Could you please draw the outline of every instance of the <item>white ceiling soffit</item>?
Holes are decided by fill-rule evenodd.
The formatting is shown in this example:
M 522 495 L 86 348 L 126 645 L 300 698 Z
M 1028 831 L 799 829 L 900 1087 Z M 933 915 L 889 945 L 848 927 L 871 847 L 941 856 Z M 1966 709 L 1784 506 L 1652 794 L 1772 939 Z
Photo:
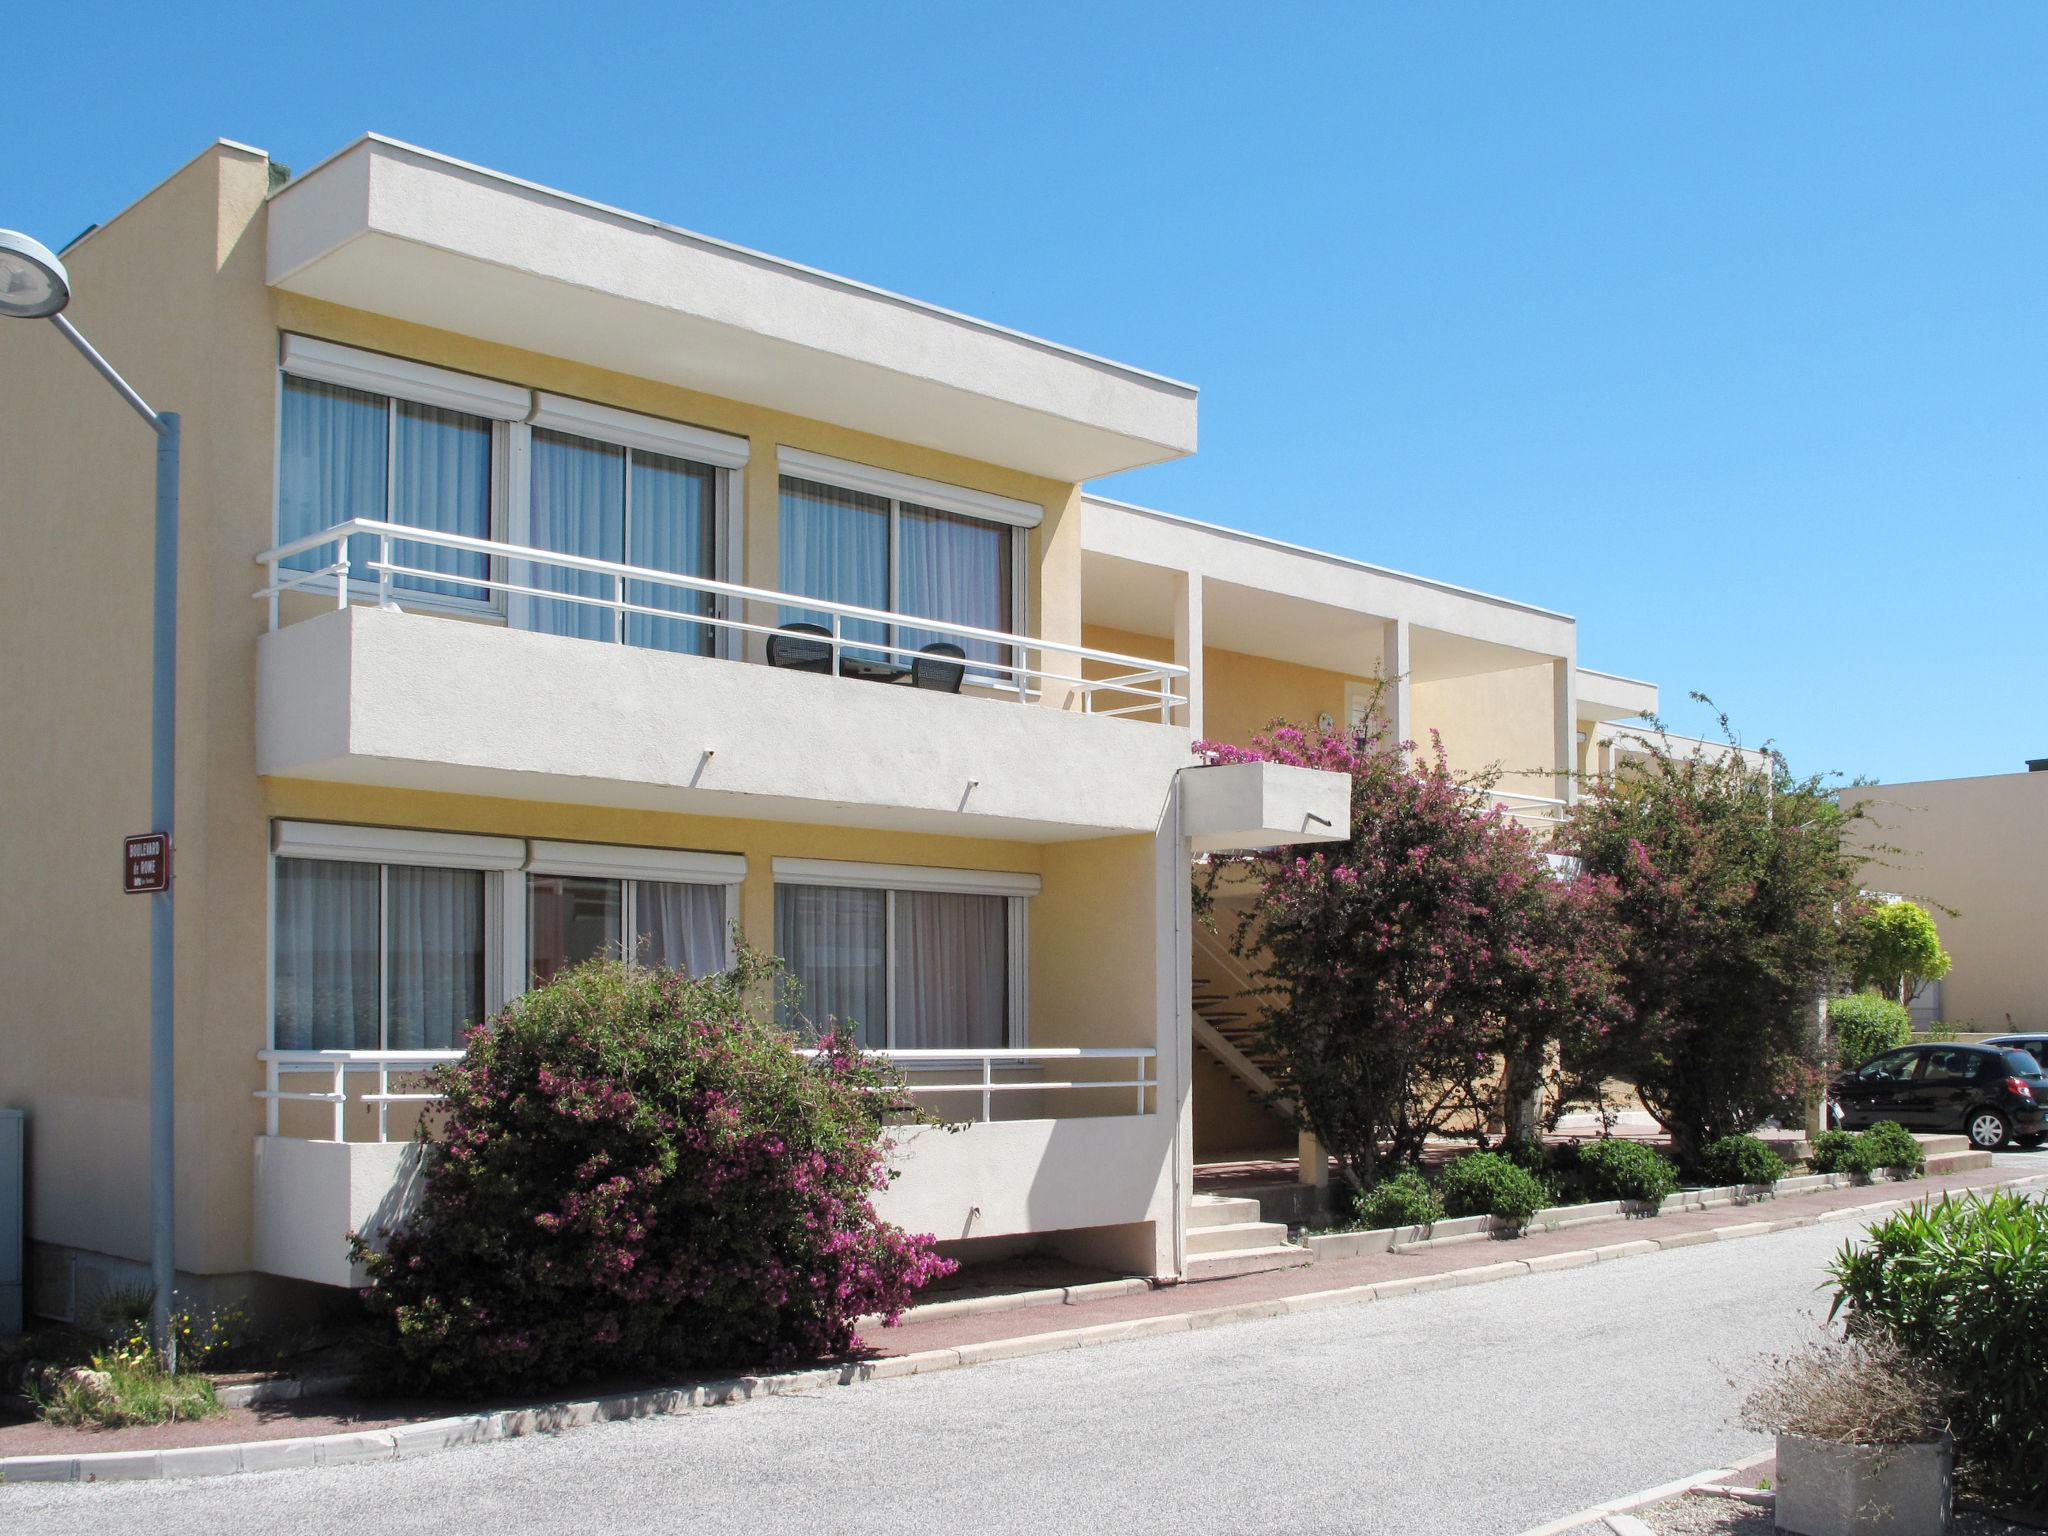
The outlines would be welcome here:
M 1435 676 L 1454 676 L 1516 663 L 1502 652 L 1524 652 L 1529 662 L 1574 654 L 1574 621 L 1566 615 L 1339 556 L 1090 495 L 1083 501 L 1084 601 L 1089 622 L 1119 624 L 1097 599 L 1097 578 L 1126 601 L 1133 620 L 1118 627 L 1170 634 L 1170 607 L 1165 631 L 1137 621 L 1139 613 L 1158 618 L 1161 590 L 1140 578 L 1132 567 L 1199 574 L 1205 579 L 1205 639 L 1222 646 L 1218 623 L 1266 637 L 1266 642 L 1230 647 L 1349 671 L 1331 658 L 1303 654 L 1303 639 L 1284 633 L 1305 623 L 1324 625 L 1328 644 L 1318 649 L 1350 655 L 1369 627 L 1391 617 L 1409 620 L 1417 677 L 1425 677 L 1423 630 L 1493 648 L 1489 656 L 1469 647 L 1434 646 Z
M 1579 667 L 1576 674 L 1576 696 L 1579 719 L 1598 721 L 1636 718 L 1655 715 L 1659 707 L 1659 691 L 1656 684 Z
M 271 200 L 266 280 L 284 291 L 833 423 L 1070 483 L 1183 456 L 1196 448 L 1195 387 L 372 135 L 289 183 Z

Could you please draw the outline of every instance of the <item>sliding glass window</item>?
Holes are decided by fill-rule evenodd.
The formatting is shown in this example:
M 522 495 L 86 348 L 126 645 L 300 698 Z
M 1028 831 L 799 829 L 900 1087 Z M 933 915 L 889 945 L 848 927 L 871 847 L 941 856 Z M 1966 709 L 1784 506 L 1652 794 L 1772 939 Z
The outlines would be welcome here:
M 728 886 L 598 877 L 532 874 L 528 879 L 530 984 L 542 985 L 565 967 L 598 958 L 629 958 L 638 965 L 681 970 L 698 978 L 724 971 L 728 965 Z
M 717 576 L 717 470 L 705 464 L 537 427 L 531 433 L 527 543 L 538 549 L 701 578 Z M 518 578 L 527 585 L 565 596 L 528 598 L 521 607 L 526 628 L 701 655 L 713 653 L 715 627 L 665 616 L 713 613 L 713 595 L 651 581 L 622 581 L 613 574 L 534 564 Z M 621 595 L 630 607 L 660 611 L 622 613 L 613 605 Z
M 1008 633 L 1015 630 L 1014 528 L 1000 523 L 786 475 L 780 478 L 779 538 L 781 587 L 788 593 Z M 905 623 L 843 619 L 840 633 L 847 639 L 891 648 L 890 660 L 903 664 L 907 654 L 939 642 L 960 645 L 969 661 L 1008 667 L 1011 648 L 996 642 L 958 636 Z M 779 623 L 808 622 L 831 628 L 830 613 L 789 605 L 783 608 Z M 981 681 L 1000 680 L 985 671 Z M 854 652 L 879 657 L 880 651 Z
M 485 1015 L 486 920 L 484 871 L 304 858 L 278 858 L 274 876 L 274 1046 L 286 1050 L 459 1050 L 465 1030 Z
M 489 419 L 352 388 L 288 376 L 283 379 L 279 448 L 278 539 L 283 544 L 351 519 L 380 520 L 480 539 L 491 538 L 493 439 Z M 489 575 L 486 554 L 396 539 L 391 546 L 392 564 L 420 573 L 392 576 L 393 589 L 471 603 L 488 603 L 489 589 L 473 584 Z M 351 581 L 374 586 L 377 539 L 363 534 L 348 541 Z M 305 572 L 334 562 L 332 547 L 311 549 L 284 562 L 288 568 Z
M 776 948 L 801 990 L 796 1006 L 783 1008 L 784 1022 L 816 1034 L 836 1026 L 850 1030 L 866 1049 L 1001 1049 L 1013 1039 L 1010 963 L 1013 924 L 1022 922 L 1023 901 L 1002 896 L 916 890 L 885 890 L 778 882 L 775 891 Z

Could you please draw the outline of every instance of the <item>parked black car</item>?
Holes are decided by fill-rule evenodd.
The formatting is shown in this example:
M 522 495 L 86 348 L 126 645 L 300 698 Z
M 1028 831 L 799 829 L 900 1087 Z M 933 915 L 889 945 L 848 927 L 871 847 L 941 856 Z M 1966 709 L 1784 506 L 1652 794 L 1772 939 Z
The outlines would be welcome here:
M 1993 1150 L 2012 1138 L 2031 1148 L 2048 1136 L 2048 1074 L 2034 1056 L 2020 1048 L 1968 1044 L 1911 1045 L 1879 1055 L 1854 1072 L 1838 1077 L 1832 1089 L 1846 1129 L 1864 1129 L 1880 1121 L 1894 1121 L 1910 1131 L 1965 1132 L 1976 1147 Z

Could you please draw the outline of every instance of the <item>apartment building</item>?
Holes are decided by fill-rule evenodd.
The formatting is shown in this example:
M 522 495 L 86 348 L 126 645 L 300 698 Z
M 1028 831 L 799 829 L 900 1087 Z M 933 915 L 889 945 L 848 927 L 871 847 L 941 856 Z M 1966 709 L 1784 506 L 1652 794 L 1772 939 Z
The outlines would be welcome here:
M 785 957 L 814 1016 L 850 1019 L 959 1133 L 912 1133 L 883 1213 L 971 1258 L 1035 1245 L 1134 1274 L 1192 1277 L 1220 1243 L 1189 1228 L 1195 1156 L 1258 1128 L 1243 1057 L 1197 1016 L 1191 858 L 1343 835 L 1349 788 L 1341 777 L 1266 765 L 1199 767 L 1195 739 L 1241 739 L 1269 719 L 1352 719 L 1377 686 L 1397 734 L 1440 737 L 1457 766 L 1499 764 L 1516 814 L 1554 815 L 1601 724 L 1655 708 L 1650 686 L 1580 670 L 1569 617 L 1087 494 L 1084 484 L 1195 450 L 1194 387 L 373 135 L 294 177 L 250 148 L 222 141 L 66 250 L 77 323 L 185 433 L 177 715 L 177 1268 L 193 1292 L 277 1296 L 352 1283 L 344 1234 L 398 1220 L 417 1174 L 418 1070 L 458 1049 L 464 1028 L 569 962 L 619 951 L 701 973 L 727 965 L 735 938 Z M 121 833 L 147 830 L 150 453 L 124 409 L 45 326 L 0 325 L 0 519 L 10 726 L 0 768 L 7 801 L 0 1103 L 29 1111 L 33 1308 L 64 1317 L 97 1287 L 139 1275 L 147 1249 L 148 915 L 112 874 Z
M 1874 859 L 1867 880 L 1930 906 L 1953 964 L 1947 977 L 1926 984 L 1912 1003 L 1916 1021 L 1976 1033 L 2048 1029 L 2048 958 L 2042 946 L 2042 913 L 2048 909 L 2048 759 L 2036 759 L 2025 772 L 1847 787 L 1841 801 L 1864 814 L 1851 828 Z

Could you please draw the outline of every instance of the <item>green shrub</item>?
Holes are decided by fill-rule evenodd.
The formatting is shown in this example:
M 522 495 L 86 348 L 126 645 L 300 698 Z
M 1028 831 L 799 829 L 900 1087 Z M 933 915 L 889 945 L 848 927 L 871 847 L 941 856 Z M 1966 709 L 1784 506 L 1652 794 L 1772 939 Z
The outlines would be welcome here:
M 1816 1174 L 1847 1173 L 1868 1173 L 1869 1167 L 1859 1155 L 1860 1137 L 1855 1133 L 1837 1129 L 1821 1131 L 1809 1144 L 1808 1168 Z
M 1925 1153 L 1919 1142 L 1900 1125 L 1889 1121 L 1876 1123 L 1859 1138 L 1865 1150 L 1870 1169 L 1888 1169 L 1895 1177 L 1904 1178 L 1920 1174 L 1925 1168 Z
M 955 1267 L 934 1253 L 930 1236 L 913 1236 L 877 1218 L 872 1197 L 888 1180 L 886 1119 L 905 1103 L 899 1077 L 840 1037 L 828 1036 L 808 1060 L 757 1003 L 778 972 L 751 952 L 730 975 L 706 980 L 603 961 L 575 967 L 519 998 L 469 1038 L 464 1057 L 430 1075 L 444 1096 L 445 1133 L 426 1165 L 424 1193 L 412 1219 L 382 1253 L 367 1253 L 373 1377 L 392 1390 L 530 1392 L 603 1375 L 665 1376 L 708 1367 L 758 1366 L 839 1355 L 856 1344 L 856 1318 L 899 1313 L 922 1283 Z
M 1406 1169 L 1368 1191 L 1359 1192 L 1355 1207 L 1359 1226 L 1370 1229 L 1427 1226 L 1442 1218 L 1445 1212 L 1443 1199 L 1417 1170 Z
M 1443 1180 L 1444 1209 L 1453 1217 L 1489 1215 L 1524 1228 L 1533 1215 L 1547 1204 L 1545 1188 L 1535 1176 L 1496 1152 L 1478 1152 L 1459 1157 L 1447 1167 Z
M 1652 1147 L 1623 1139 L 1611 1138 L 1587 1143 L 1578 1150 L 1577 1165 L 1584 1194 L 1589 1201 L 1622 1200 L 1655 1203 L 1675 1192 L 1678 1186 L 1677 1171 L 1669 1159 Z
M 1911 1042 L 1913 1030 L 1909 1009 L 1891 999 L 1871 993 L 1859 993 L 1833 998 L 1828 1002 L 1828 1018 L 1837 1065 L 1843 1071 L 1854 1071 L 1879 1054 Z
M 172 1375 L 161 1370 L 153 1359 L 112 1354 L 96 1356 L 90 1366 L 65 1369 L 50 1368 L 29 1382 L 29 1393 L 45 1422 L 61 1426 L 113 1428 L 194 1420 L 222 1412 L 212 1379 L 192 1372 Z
M 1910 1355 L 1937 1370 L 1955 1389 L 1953 1428 L 1962 1478 L 1978 1498 L 2035 1508 L 2048 1507 L 2048 1329 L 2048 1204 L 2003 1192 L 1987 1196 L 1918 1204 L 1872 1227 L 1864 1243 L 1845 1245 L 1829 1269 L 1837 1288 L 1833 1312 L 1846 1314 L 1851 1332 L 1887 1331 Z
M 1705 1170 L 1710 1181 L 1717 1185 L 1769 1186 L 1775 1184 L 1786 1172 L 1782 1158 L 1763 1141 L 1753 1135 L 1735 1135 L 1723 1138 L 1709 1146 L 1705 1155 Z

